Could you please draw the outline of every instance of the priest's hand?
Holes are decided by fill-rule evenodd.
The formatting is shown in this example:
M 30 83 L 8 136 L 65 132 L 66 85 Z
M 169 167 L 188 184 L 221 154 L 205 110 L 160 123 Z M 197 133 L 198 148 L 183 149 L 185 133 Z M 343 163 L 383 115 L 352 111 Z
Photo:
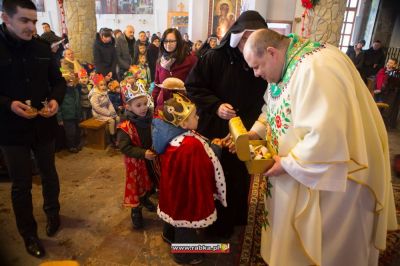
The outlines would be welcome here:
M 224 103 L 220 105 L 217 111 L 217 115 L 222 119 L 226 120 L 230 120 L 231 118 L 236 117 L 236 112 L 232 106 L 228 103 Z
M 248 134 L 250 140 L 257 140 L 261 139 L 259 135 L 254 131 L 250 131 L 246 134 Z
M 278 176 L 283 174 L 287 172 L 283 169 L 283 168 L 281 164 L 281 157 L 277 155 L 274 155 L 273 158 L 275 161 L 274 165 L 265 173 L 264 172 L 264 176 Z

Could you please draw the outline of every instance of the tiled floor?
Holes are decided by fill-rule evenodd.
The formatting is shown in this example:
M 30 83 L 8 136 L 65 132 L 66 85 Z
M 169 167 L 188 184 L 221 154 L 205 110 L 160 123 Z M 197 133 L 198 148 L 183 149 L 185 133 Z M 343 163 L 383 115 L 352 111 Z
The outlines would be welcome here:
M 61 183 L 62 228 L 54 238 L 48 238 L 45 234 L 45 217 L 41 207 L 42 203 L 41 188 L 37 177 L 32 189 L 35 216 L 38 223 L 39 235 L 42 239 L 47 251 L 47 255 L 44 260 L 39 260 L 30 256 L 25 252 L 23 242 L 17 233 L 10 200 L 10 182 L 1 177 L 0 186 L 0 242 L 4 248 L 8 265 L 22 266 L 37 265 L 43 261 L 74 259 L 85 265 L 176 265 L 171 258 L 168 244 L 164 243 L 161 237 L 162 224 L 155 213 L 144 212 L 145 224 L 144 230 L 136 231 L 132 229 L 129 215 L 130 211 L 121 206 L 124 184 L 124 168 L 121 154 L 113 152 L 84 149 L 78 154 L 71 154 L 63 152 L 57 154 L 57 168 L 59 172 Z M 235 265 L 240 254 L 240 241 L 243 228 L 236 228 L 234 236 L 228 241 L 231 245 L 231 254 L 208 255 L 202 265 Z M 400 130 L 389 132 L 391 154 L 400 153 Z M 400 179 L 394 177 L 393 182 L 400 183 Z

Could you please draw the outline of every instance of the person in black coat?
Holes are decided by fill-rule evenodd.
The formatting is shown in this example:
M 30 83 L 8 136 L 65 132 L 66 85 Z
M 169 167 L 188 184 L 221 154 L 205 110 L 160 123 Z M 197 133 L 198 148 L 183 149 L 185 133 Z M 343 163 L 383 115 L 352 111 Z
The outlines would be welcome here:
M 47 217 L 46 231 L 48 236 L 53 236 L 59 228 L 60 223 L 59 214 L 60 206 L 58 198 L 60 190 L 58 177 L 55 165 L 55 145 L 54 141 L 57 128 L 56 114 L 65 94 L 66 85 L 57 66 L 49 44 L 39 38 L 33 38 L 37 17 L 35 4 L 28 0 L 4 0 L 2 17 L 3 23 L 0 27 L 0 79 L 3 83 L 0 87 L 0 122 L 3 128 L 0 132 L 0 148 L 4 156 L 12 183 L 11 193 L 13 208 L 19 233 L 23 237 L 28 253 L 36 257 L 41 257 L 45 255 L 45 251 L 37 235 L 37 225 L 33 215 L 33 208 L 31 190 L 32 186 L 31 165 L 31 150 L 37 160 L 40 171 L 44 201 L 43 208 Z
M 363 79 L 364 80 L 365 80 L 365 76 L 363 70 L 364 67 L 365 53 L 362 49 L 365 44 L 365 42 L 364 40 L 360 40 L 357 44 L 353 46 L 349 46 L 348 51 L 347 49 L 346 53 L 352 61 Z
M 68 43 L 66 42 L 68 41 L 62 41 L 64 42 L 57 45 L 53 44 L 56 43 L 62 40 L 63 40 L 63 38 L 56 35 L 51 29 L 49 24 L 45 22 L 42 25 L 44 32 L 40 37 L 51 45 L 52 52 L 55 54 L 55 58 L 58 65 L 60 68 L 60 60 L 62 59 L 64 50 L 64 44 Z
M 156 63 L 158 59 L 160 51 L 160 38 L 155 34 L 153 34 L 151 38 L 151 42 L 148 47 L 147 56 L 148 63 L 151 74 L 151 81 L 153 82 L 155 78 L 155 73 Z
M 244 59 L 242 52 L 245 42 L 252 31 L 262 28 L 267 28 L 267 24 L 260 14 L 255 11 L 247 11 L 242 13 L 238 19 L 229 30 L 216 48 L 208 50 L 200 59 L 187 78 L 185 84 L 189 98 L 198 106 L 199 121 L 198 132 L 210 139 L 227 137 L 229 131 L 228 120 L 239 115 L 248 130 L 257 119 L 263 103 L 263 96 L 268 84 L 260 78 L 256 78 Z M 226 179 L 227 189 L 227 208 L 217 205 L 218 217 L 217 222 L 211 226 L 211 234 L 229 237 L 233 230 L 233 225 L 243 225 L 247 223 L 248 197 L 250 182 L 250 177 L 243 162 L 239 161 L 236 154 L 232 154 L 224 149 L 221 160 Z
M 96 34 L 96 38 L 93 46 L 94 66 L 95 64 L 96 73 L 100 73 L 104 76 L 112 76 L 115 80 L 117 77 L 116 73 L 117 59 L 117 55 L 115 45 L 115 41 L 112 35 L 112 30 L 107 28 L 102 28 L 99 33 Z
M 383 51 L 381 42 L 379 40 L 375 40 L 373 43 L 372 47 L 366 51 L 365 50 L 364 63 L 364 72 L 366 77 L 375 76 L 379 70 L 383 67 L 384 67 L 385 60 L 385 56 L 384 51 Z

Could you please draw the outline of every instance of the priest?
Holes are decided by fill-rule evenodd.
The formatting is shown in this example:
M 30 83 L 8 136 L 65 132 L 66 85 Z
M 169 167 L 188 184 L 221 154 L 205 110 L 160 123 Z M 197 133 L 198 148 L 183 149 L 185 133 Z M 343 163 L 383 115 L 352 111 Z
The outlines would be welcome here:
M 266 172 L 271 184 L 270 190 L 272 197 L 267 199 L 265 203 L 268 214 L 269 225 L 262 229 L 261 256 L 270 265 L 378 265 L 379 250 L 385 249 L 387 230 L 395 230 L 397 227 L 389 161 L 389 153 L 387 133 L 377 107 L 356 69 L 348 57 L 334 46 L 311 41 L 292 34 L 287 37 L 270 30 L 264 29 L 254 32 L 249 38 L 244 49 L 244 58 L 253 70 L 256 77 L 261 77 L 268 81 L 269 85 L 264 97 L 265 104 L 260 118 L 261 122 L 256 122 L 249 133 L 251 138 L 265 138 L 267 125 L 272 145 L 277 152 L 274 166 Z

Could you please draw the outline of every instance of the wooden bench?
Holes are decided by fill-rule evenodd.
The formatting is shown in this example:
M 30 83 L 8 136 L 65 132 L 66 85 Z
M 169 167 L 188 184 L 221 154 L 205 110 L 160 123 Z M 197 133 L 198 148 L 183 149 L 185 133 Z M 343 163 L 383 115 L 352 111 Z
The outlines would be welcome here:
M 106 137 L 106 128 L 107 122 L 105 121 L 100 121 L 93 118 L 92 118 L 85 120 L 79 124 L 80 127 L 86 130 L 86 145 L 91 148 L 96 149 L 100 149 L 104 150 L 107 146 Z

